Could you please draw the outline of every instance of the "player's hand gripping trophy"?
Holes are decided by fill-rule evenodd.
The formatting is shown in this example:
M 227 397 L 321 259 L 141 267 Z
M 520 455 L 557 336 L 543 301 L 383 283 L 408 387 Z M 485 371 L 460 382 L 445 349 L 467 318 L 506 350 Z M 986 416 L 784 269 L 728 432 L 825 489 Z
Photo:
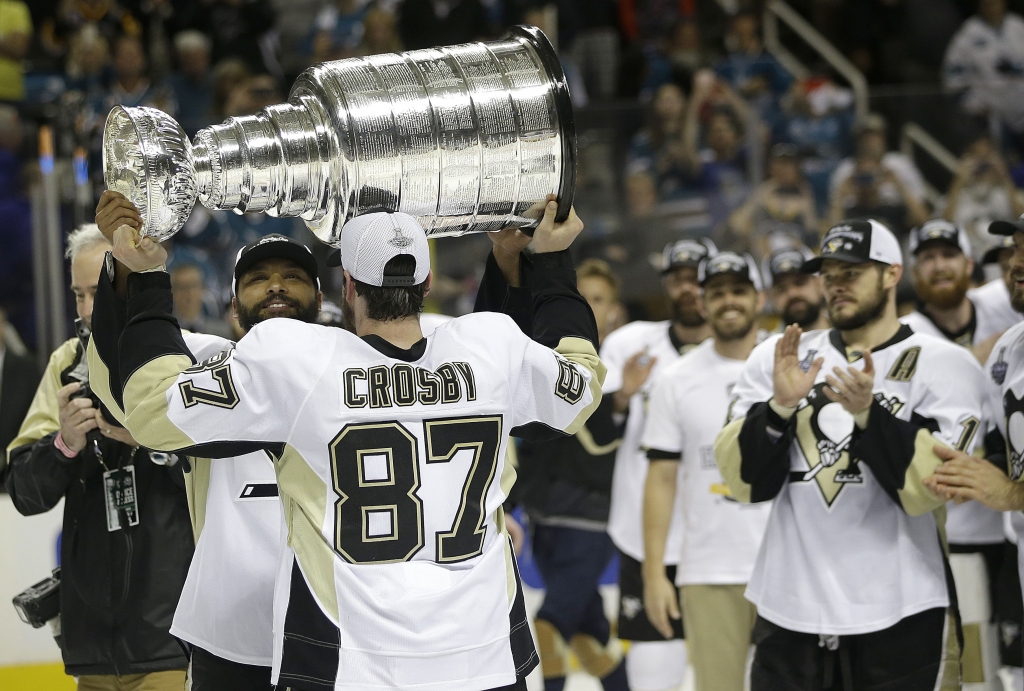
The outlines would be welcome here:
M 293 84 L 288 102 L 200 130 L 191 144 L 178 124 L 169 115 L 152 108 L 114 107 L 106 121 L 103 146 L 105 184 L 131 201 L 141 214 L 141 235 L 159 243 L 181 229 L 197 199 L 208 208 L 300 218 L 321 241 L 339 247 L 342 226 L 349 219 L 371 210 L 403 211 L 417 218 L 430 237 L 536 226 L 550 194 L 558 199 L 557 222 L 569 217 L 575 182 L 575 134 L 567 84 L 554 52 L 543 33 L 532 27 L 515 26 L 502 40 L 328 62 L 308 69 Z

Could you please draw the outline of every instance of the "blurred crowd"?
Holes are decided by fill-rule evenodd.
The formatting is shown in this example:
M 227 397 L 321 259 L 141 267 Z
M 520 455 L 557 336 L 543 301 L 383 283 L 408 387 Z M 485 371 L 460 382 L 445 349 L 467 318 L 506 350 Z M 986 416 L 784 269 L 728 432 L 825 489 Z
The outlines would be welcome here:
M 856 114 L 855 96 L 819 57 L 797 53 L 809 74 L 797 79 L 765 47 L 761 0 L 31 0 L 0 0 L 0 216 L 0 305 L 31 345 L 33 334 L 29 189 L 38 176 L 36 127 L 53 125 L 57 158 L 78 159 L 78 183 L 95 199 L 103 189 L 100 148 L 104 119 L 113 105 L 152 106 L 172 114 L 190 136 L 204 126 L 281 102 L 300 71 L 317 62 L 499 37 L 511 23 L 539 25 L 556 43 L 580 117 L 580 164 L 577 206 L 589 229 L 581 253 L 606 260 L 627 279 L 624 295 L 634 317 L 644 314 L 644 291 L 655 286 L 650 258 L 667 240 L 710 235 L 719 246 L 762 255 L 796 243 L 815 246 L 823 229 L 841 218 L 879 218 L 901 237 L 930 218 L 943 217 L 965 226 L 981 254 L 988 244 L 983 231 L 990 220 L 1016 218 L 1024 209 L 1019 188 L 1024 182 L 1024 22 L 1012 0 L 792 0 L 791 4 L 865 73 L 872 84 L 935 85 L 943 90 L 960 138 L 947 144 L 962 156 L 948 188 L 934 190 L 911 159 L 893 148 L 898 135 L 879 114 Z M 315 244 L 299 221 L 256 214 L 237 215 L 198 208 L 172 242 L 176 281 L 193 292 L 183 322 L 222 330 L 232 260 L 238 247 L 275 231 Z M 451 313 L 468 312 L 488 243 L 469 239 L 443 242 L 435 248 L 438 273 L 432 307 Z M 588 113 L 631 112 L 612 127 L 588 127 Z

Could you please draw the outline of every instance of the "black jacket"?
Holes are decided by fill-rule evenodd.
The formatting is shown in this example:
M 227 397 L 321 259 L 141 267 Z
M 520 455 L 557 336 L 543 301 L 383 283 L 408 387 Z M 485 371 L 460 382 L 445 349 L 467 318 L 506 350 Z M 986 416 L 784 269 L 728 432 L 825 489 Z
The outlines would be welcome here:
M 0 370 L 0 479 L 2 479 L 6 468 L 6 448 L 16 436 L 28 411 L 40 379 L 36 363 L 30 358 L 17 355 L 8 349 L 3 360 L 3 366 Z
M 609 396 L 604 399 L 577 435 L 544 440 L 522 440 L 518 447 L 518 478 L 509 499 L 511 505 L 522 504 L 534 522 L 604 531 L 608 516 L 615 456 L 624 430 L 624 422 L 613 420 L 613 399 Z M 532 266 L 529 256 L 524 254 L 521 258 L 520 287 L 512 287 L 506 282 L 492 254 L 488 256 L 487 264 L 477 296 L 474 311 L 492 311 L 505 313 L 512 317 L 526 334 L 532 336 L 532 294 L 530 289 Z
M 67 374 L 80 363 L 84 351 L 76 337 L 53 353 L 27 417 L 10 449 L 6 486 L 18 511 L 25 516 L 46 512 L 65 499 L 61 554 L 61 616 L 64 664 L 68 675 L 131 674 L 186 668 L 187 660 L 181 647 L 168 632 L 193 553 L 193 540 L 180 463 L 170 467 L 153 464 L 146 449 L 136 449 L 101 436 L 100 449 L 107 468 L 134 464 L 140 523 L 111 532 L 107 528 L 102 465 L 88 447 L 74 459 L 67 459 L 53 446 L 59 427 L 56 390 L 71 381 Z

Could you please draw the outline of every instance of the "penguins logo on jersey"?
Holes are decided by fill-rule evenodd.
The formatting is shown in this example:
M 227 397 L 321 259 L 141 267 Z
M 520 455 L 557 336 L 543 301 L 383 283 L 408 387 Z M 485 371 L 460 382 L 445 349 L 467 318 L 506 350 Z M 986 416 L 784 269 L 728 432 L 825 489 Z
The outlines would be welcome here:
M 1024 400 L 1017 398 L 1011 390 L 1007 390 L 1003 399 L 1006 421 L 1006 439 L 1008 455 L 1009 475 L 1012 480 L 1019 481 L 1024 473 Z
M 807 404 L 797 412 L 797 440 L 809 470 L 790 473 L 790 482 L 816 482 L 827 506 L 831 507 L 845 486 L 863 484 L 863 478 L 858 463 L 850 458 L 849 449 L 854 429 L 854 418 L 838 403 L 832 401 L 823 393 L 827 383 L 821 382 L 808 393 Z M 876 394 L 876 401 L 894 413 L 902 407 L 902 403 L 894 398 L 887 399 L 880 394 Z

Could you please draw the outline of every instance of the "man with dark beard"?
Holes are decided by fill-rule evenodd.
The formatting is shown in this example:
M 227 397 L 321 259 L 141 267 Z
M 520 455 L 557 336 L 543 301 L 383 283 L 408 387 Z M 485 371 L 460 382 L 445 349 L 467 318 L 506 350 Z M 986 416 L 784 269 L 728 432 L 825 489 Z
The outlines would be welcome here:
M 733 390 L 732 418 L 715 440 L 715 459 L 734 499 L 742 503 L 773 502 L 762 544 L 745 595 L 758 608 L 751 691 L 899 688 L 903 691 L 960 690 L 961 668 L 955 593 L 947 582 L 943 532 L 944 500 L 923 483 L 956 447 L 970 454 L 979 443 L 985 384 L 975 358 L 962 347 L 913 330 L 896 318 L 896 289 L 904 264 L 898 240 L 888 228 L 872 220 L 842 222 L 824 234 L 820 255 L 804 264 L 803 271 L 821 273 L 833 330 L 804 333 L 796 324 L 754 349 Z
M 746 506 L 729 498 L 716 465 L 712 461 L 714 440 L 730 409 L 731 392 L 746 360 L 764 333 L 757 330 L 757 318 L 765 302 L 757 269 L 751 257 L 724 251 L 701 264 L 702 302 L 713 336 L 666 369 L 653 388 L 642 444 L 650 461 L 644 496 L 644 607 L 651 622 L 668 638 L 672 632 L 669 620 L 682 618 L 698 691 L 743 691 L 746 665 L 756 611 L 744 596 L 767 521 L 770 503 Z M 677 494 L 683 496 L 681 510 L 684 529 L 681 553 L 665 555 L 665 542 Z M 679 561 L 674 584 L 667 579 L 664 564 L 666 555 Z
M 800 271 L 802 264 L 814 256 L 807 246 L 798 246 L 777 251 L 765 258 L 762 268 L 765 286 L 769 289 L 770 298 L 781 318 L 780 331 L 790 324 L 796 324 L 806 331 L 825 329 L 830 326 L 825 310 L 825 300 L 819 276 L 805 274 Z
M 970 286 L 974 264 L 969 240 L 965 231 L 949 221 L 940 219 L 930 221 L 911 231 L 908 247 L 913 256 L 913 271 L 918 297 L 918 308 L 900 320 L 915 331 L 946 339 L 970 350 L 1007 326 L 992 309 L 992 303 L 978 298 Z M 1000 649 L 997 622 L 1004 619 L 1014 627 L 1019 628 L 1018 616 L 1004 617 L 997 609 L 999 578 L 1007 554 L 1002 515 L 976 502 L 957 504 L 950 501 L 947 506 L 946 534 L 951 554 L 949 560 L 958 595 L 966 654 L 975 655 L 977 659 L 964 659 L 965 669 L 976 670 L 981 674 L 965 678 L 965 682 L 998 683 L 997 674 L 1000 663 Z M 1015 641 L 1013 654 L 1005 657 L 1006 663 L 1019 662 Z
M 643 527 L 643 497 L 648 461 L 640 446 L 650 388 L 664 370 L 682 355 L 710 336 L 711 332 L 701 311 L 698 272 L 700 262 L 718 252 L 711 240 L 681 240 L 668 245 L 663 252 L 662 279 L 672 319 L 660 322 L 638 321 L 630 323 L 611 333 L 602 344 L 601 357 L 609 371 L 602 390 L 613 400 L 616 414 L 626 416 L 622 442 L 617 452 L 613 474 L 608 532 L 620 553 L 620 585 L 619 638 L 632 641 L 625 666 L 632 691 L 661 691 L 681 685 L 686 666 L 686 655 L 681 623 L 673 621 L 673 635 L 670 641 L 648 621 L 643 608 L 643 582 L 641 565 L 644 558 Z M 674 582 L 682 530 L 681 518 L 674 519 L 667 540 L 667 577 Z
M 186 688 L 192 691 L 251 691 L 271 688 L 271 667 L 273 660 L 273 603 L 275 580 L 285 545 L 281 530 L 283 521 L 273 461 L 263 450 L 227 459 L 190 458 L 185 480 L 196 543 L 194 554 L 169 632 L 192 648 Z M 245 333 L 259 323 L 272 318 L 290 318 L 314 324 L 322 302 L 316 261 L 308 248 L 284 236 L 268 235 L 241 249 L 236 257 L 231 305 Z M 101 371 L 116 359 L 126 306 L 111 282 L 116 276 L 101 276 L 96 307 L 95 353 L 90 351 L 90 365 Z M 138 228 L 142 218 L 129 200 L 108 190 L 101 198 L 95 219 L 106 237 L 111 240 L 116 229 L 125 224 Z M 202 368 L 211 369 L 236 346 L 233 342 L 211 335 L 184 333 L 185 341 Z M 121 422 L 124 414 L 108 390 L 109 376 L 96 376 L 98 396 Z

